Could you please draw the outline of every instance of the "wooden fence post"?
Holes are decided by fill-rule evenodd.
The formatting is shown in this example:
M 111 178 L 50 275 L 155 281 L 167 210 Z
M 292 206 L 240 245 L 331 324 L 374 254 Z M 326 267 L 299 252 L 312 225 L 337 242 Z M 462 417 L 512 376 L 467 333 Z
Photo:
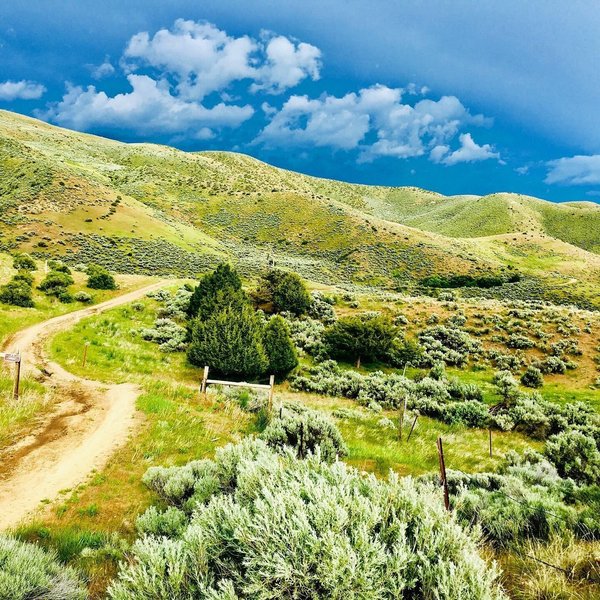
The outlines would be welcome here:
M 18 401 L 20 390 L 21 363 L 22 359 L 20 351 L 18 351 L 18 359 L 16 362 L 16 370 L 14 387 L 13 392 L 13 399 Z
M 88 348 L 90 344 L 90 342 L 85 342 L 84 347 L 82 363 L 82 368 L 85 368 L 86 364 L 86 363 Z
M 299 450 L 300 458 L 304 458 L 304 421 L 301 421 L 300 426 L 300 446 Z
M 492 435 L 492 429 L 490 428 L 488 429 L 489 433 L 489 456 L 492 457 L 493 455 Z
M 269 379 L 269 384 L 270 388 L 268 394 L 268 409 L 269 415 L 271 415 L 273 410 L 274 383 L 275 377 L 276 376 L 272 375 L 271 375 Z
M 406 395 L 402 401 L 401 408 L 399 426 L 399 439 L 402 440 L 403 430 L 404 419 L 406 411 L 407 400 Z
M 419 415 L 418 416 L 418 412 L 415 416 L 414 420 L 411 427 L 407 440 L 407 442 L 409 441 L 414 429 Z
M 441 483 L 442 483 L 444 496 L 444 503 L 446 510 L 450 510 L 449 498 L 449 494 L 447 481 L 445 464 L 443 450 L 442 439 L 440 435 L 437 440 L 437 444 L 439 463 Z
M 204 396 L 205 401 L 207 397 L 207 382 L 209 370 L 209 366 L 205 366 L 204 369 L 203 377 L 201 385 L 201 392 Z

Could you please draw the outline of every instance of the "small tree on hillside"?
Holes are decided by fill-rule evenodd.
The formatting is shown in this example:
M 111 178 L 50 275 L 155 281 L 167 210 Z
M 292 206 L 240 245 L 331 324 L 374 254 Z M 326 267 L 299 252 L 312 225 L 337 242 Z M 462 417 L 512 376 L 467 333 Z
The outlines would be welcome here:
M 33 307 L 34 303 L 32 297 L 32 286 L 22 279 L 17 279 L 17 275 L 11 281 L 4 285 L 0 286 L 0 303 L 2 303 L 22 307 Z
M 115 290 L 117 286 L 114 278 L 107 269 L 99 265 L 94 264 L 90 264 L 86 270 L 88 277 L 87 287 L 93 289 Z
M 274 312 L 287 312 L 297 315 L 305 314 L 311 306 L 312 299 L 302 279 L 295 273 L 274 269 L 264 276 L 262 285 L 259 293 L 265 301 L 271 303 Z
M 242 285 L 240 277 L 235 270 L 228 263 L 223 263 L 218 266 L 215 271 L 204 276 L 194 290 L 192 294 L 187 312 L 190 318 L 198 317 L 202 319 L 206 319 L 222 305 L 224 300 L 231 294 L 235 295 L 242 291 Z
M 385 316 L 368 317 L 357 315 L 340 319 L 325 331 L 324 340 L 332 357 L 360 362 L 361 358 L 368 361 L 379 360 L 385 360 L 389 356 L 396 333 L 396 329 L 389 318 Z
M 46 295 L 59 297 L 67 292 L 67 288 L 74 283 L 73 278 L 68 274 L 56 271 L 50 271 L 38 286 L 39 290 L 43 291 Z
M 191 341 L 188 351 L 188 359 L 191 364 L 201 367 L 207 365 L 223 375 L 244 378 L 257 376 L 266 372 L 269 362 L 263 346 L 263 334 L 262 325 L 254 309 L 246 303 L 227 306 L 205 320 L 200 315 L 194 320 L 191 330 Z
M 36 271 L 37 269 L 36 263 L 30 255 L 23 253 L 21 253 L 14 256 L 13 263 L 13 268 L 17 270 Z
M 263 344 L 269 360 L 269 373 L 281 375 L 286 374 L 296 367 L 298 363 L 297 353 L 294 345 L 290 337 L 290 331 L 288 325 L 282 317 L 275 316 L 270 319 L 265 328 Z

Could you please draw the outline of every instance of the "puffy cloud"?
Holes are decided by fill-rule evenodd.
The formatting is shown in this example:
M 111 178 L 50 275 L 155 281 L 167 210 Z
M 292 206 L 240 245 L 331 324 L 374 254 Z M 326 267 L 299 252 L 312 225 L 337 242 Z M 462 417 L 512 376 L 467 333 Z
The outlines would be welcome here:
M 18 81 L 10 81 L 0 82 L 0 100 L 13 101 L 11 100 L 22 99 L 26 100 L 33 99 L 38 99 L 45 93 L 46 89 L 43 85 L 32 81 L 24 80 Z
M 91 74 L 94 79 L 98 80 L 111 75 L 115 74 L 115 69 L 107 56 L 103 63 L 95 66 L 91 66 Z
M 571 157 L 565 157 L 546 163 L 549 169 L 544 182 L 550 184 L 593 185 L 600 185 L 600 155 L 578 155 Z
M 460 147 L 451 153 L 448 146 L 437 146 L 430 152 L 430 158 L 435 162 L 440 162 L 446 165 L 453 165 L 465 162 L 477 162 L 494 158 L 499 160 L 500 156 L 499 153 L 493 151 L 492 146 L 488 144 L 478 145 L 473 139 L 470 133 L 464 133 L 459 136 Z
M 308 76 L 314 80 L 318 80 L 320 76 L 321 58 L 321 52 L 317 47 L 303 42 L 295 44 L 284 36 L 276 36 L 268 41 L 265 48 L 266 62 L 259 70 L 257 76 L 258 81 L 251 86 L 251 91 L 264 90 L 273 93 L 279 93 L 297 85 Z
M 376 85 L 341 97 L 325 95 L 318 99 L 310 99 L 306 96 L 291 96 L 258 136 L 256 142 L 271 146 L 295 145 L 302 146 L 326 146 L 346 150 L 359 149 L 361 162 L 371 161 L 382 156 L 392 156 L 402 158 L 420 156 L 430 151 L 432 160 L 453 164 L 467 160 L 483 160 L 483 154 L 487 154 L 486 158 L 497 157 L 489 145 L 477 146 L 469 135 L 461 139 L 461 148 L 452 154 L 446 143 L 453 139 L 464 124 L 489 125 L 489 121 L 481 115 L 472 116 L 458 99 L 452 96 L 445 96 L 436 101 L 428 99 L 421 100 L 413 106 L 402 102 L 403 89 Z
M 147 32 L 140 32 L 130 39 L 125 51 L 123 65 L 132 72 L 146 66 L 160 70 L 163 76 L 169 75 L 175 77 L 178 94 L 188 99 L 200 100 L 211 93 L 223 90 L 235 81 L 252 80 L 251 91 L 261 90 L 271 93 L 278 93 L 297 84 L 307 77 L 318 80 L 320 65 L 320 49 L 306 43 L 296 43 L 283 36 L 270 36 L 265 34 L 260 41 L 247 36 L 231 37 L 211 23 L 178 19 L 171 30 L 162 28 L 152 36 Z
M 61 125 L 80 130 L 85 130 L 105 127 L 126 130 L 134 130 L 139 133 L 171 133 L 189 132 L 202 139 L 210 137 L 212 127 L 235 127 L 251 117 L 254 111 L 250 106 L 233 106 L 220 103 L 211 108 L 207 108 L 196 102 L 190 102 L 172 95 L 167 82 L 155 80 L 147 76 L 129 74 L 128 79 L 133 91 L 112 97 L 90 85 L 86 88 L 70 86 L 62 100 L 56 104 L 46 113 L 41 115 Z

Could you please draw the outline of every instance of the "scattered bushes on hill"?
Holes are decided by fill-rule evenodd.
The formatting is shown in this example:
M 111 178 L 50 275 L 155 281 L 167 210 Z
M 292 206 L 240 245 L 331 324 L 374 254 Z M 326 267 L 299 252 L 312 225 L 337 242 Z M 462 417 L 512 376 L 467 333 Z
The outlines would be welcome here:
M 0 287 L 0 303 L 21 307 L 29 308 L 34 306 L 32 291 L 33 278 L 28 271 L 21 271 L 16 275 L 7 283 Z
M 426 287 L 437 288 L 450 288 L 475 287 L 487 289 L 500 286 L 506 283 L 515 283 L 521 280 L 520 274 L 514 273 L 507 277 L 496 275 L 472 276 L 474 275 L 458 275 L 460 274 L 446 276 L 437 274 L 426 278 L 421 281 L 421 284 Z
M 88 264 L 86 272 L 88 276 L 87 287 L 91 289 L 112 290 L 116 289 L 117 287 L 114 277 L 109 272 L 107 269 L 99 265 L 93 264 Z
M 535 342 L 526 336 L 514 333 L 509 336 L 507 343 L 507 347 L 515 349 L 527 349 L 535 347 Z
M 25 271 L 36 271 L 37 267 L 35 262 L 33 258 L 28 254 L 24 253 L 19 253 L 14 256 L 13 261 L 13 268 L 18 271 L 24 270 Z
M 317 359 L 325 359 L 327 352 L 323 337 L 325 326 L 321 321 L 305 316 L 301 318 L 290 318 L 285 315 L 290 331 L 291 338 L 295 345 L 298 349 L 311 355 Z
M 478 555 L 476 537 L 461 528 L 444 509 L 437 488 L 392 474 L 387 482 L 364 474 L 340 462 L 330 465 L 315 458 L 300 461 L 290 453 L 279 455 L 260 440 L 245 440 L 241 444 L 217 450 L 215 461 L 197 461 L 184 467 L 150 470 L 143 480 L 164 499 L 188 515 L 189 524 L 174 536 L 146 536 L 134 543 L 132 561 L 123 565 L 118 579 L 108 588 L 111 600 L 138 598 L 210 598 L 219 599 L 296 598 L 327 598 L 358 597 L 373 600 L 414 597 L 454 600 L 460 596 L 472 600 L 499 600 L 505 597 L 497 584 L 497 571 Z M 147 521 L 161 519 L 156 512 Z M 165 530 L 159 523 L 149 527 Z
M 60 600 L 83 600 L 87 598 L 87 590 L 74 570 L 59 563 L 54 553 L 45 551 L 36 545 L 25 543 L 4 535 L 0 535 L 0 598 L 8 600 L 32 600 L 37 599 Z
M 292 448 L 299 458 L 305 458 L 310 454 L 320 453 L 321 460 L 332 462 L 338 458 L 342 458 L 347 455 L 348 450 L 336 425 L 319 412 L 306 409 L 302 405 L 294 406 L 287 405 L 284 410 L 282 418 L 273 419 L 262 433 L 260 437 L 272 448 L 280 450 L 284 448 Z
M 312 291 L 311 296 L 312 300 L 308 312 L 308 316 L 321 322 L 326 325 L 332 325 L 336 320 L 336 316 L 334 308 L 333 309 L 334 300 L 331 298 L 318 291 Z

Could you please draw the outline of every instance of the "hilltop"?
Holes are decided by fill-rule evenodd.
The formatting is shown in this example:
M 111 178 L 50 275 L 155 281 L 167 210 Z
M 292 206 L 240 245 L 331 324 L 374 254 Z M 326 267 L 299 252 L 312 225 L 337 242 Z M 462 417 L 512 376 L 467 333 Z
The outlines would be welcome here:
M 229 255 L 245 272 L 263 268 L 269 259 L 298 271 L 311 280 L 410 289 L 425 277 L 436 273 L 485 274 L 516 270 L 526 275 L 522 282 L 502 294 L 528 298 L 539 297 L 598 306 L 596 286 L 600 281 L 600 207 L 589 203 L 558 204 L 515 194 L 449 197 L 413 187 L 366 186 L 316 178 L 276 168 L 243 154 L 220 152 L 187 153 L 163 145 L 127 144 L 55 127 L 21 115 L 0 110 L 0 251 L 26 250 L 39 257 L 60 256 L 70 263 L 96 261 L 123 273 L 195 275 Z

